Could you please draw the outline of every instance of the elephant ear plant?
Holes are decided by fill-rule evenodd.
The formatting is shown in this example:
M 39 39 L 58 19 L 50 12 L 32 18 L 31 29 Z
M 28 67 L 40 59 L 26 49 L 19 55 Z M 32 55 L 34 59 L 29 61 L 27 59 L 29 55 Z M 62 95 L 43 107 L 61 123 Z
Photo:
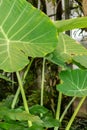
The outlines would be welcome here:
M 52 118 L 52 116 L 51 116 L 44 118 L 44 116 L 48 114 L 49 110 L 43 107 L 43 100 L 44 78 L 44 69 L 45 59 L 49 60 L 55 64 L 59 65 L 64 68 L 67 69 L 65 62 L 71 62 L 75 61 L 77 64 L 77 62 L 81 64 L 82 59 L 83 61 L 83 56 L 87 57 L 87 53 L 86 49 L 79 44 L 74 40 L 68 36 L 62 33 L 64 31 L 76 28 L 83 28 L 87 26 L 87 18 L 78 18 L 73 20 L 63 21 L 57 21 L 53 23 L 46 15 L 37 9 L 33 7 L 30 3 L 26 2 L 26 0 L 1 0 L 0 3 L 0 58 L 0 69 L 6 72 L 16 72 L 17 77 L 19 85 L 19 87 L 13 101 L 10 110 L 7 106 L 6 108 L 4 101 L 0 103 L 0 126 L 1 130 L 9 130 L 14 128 L 14 130 L 45 130 L 52 127 L 56 130 L 59 128 L 59 122 L 61 122 L 66 112 L 66 110 L 60 119 L 60 115 L 61 99 L 62 93 L 63 93 L 70 96 L 83 96 L 83 97 L 79 106 L 78 107 L 79 109 L 86 96 L 86 91 L 84 92 L 86 89 L 86 71 L 76 70 L 69 71 L 67 70 L 63 72 L 60 73 L 61 84 L 56 87 L 59 92 L 58 106 L 57 110 L 56 119 Z M 41 107 L 40 105 L 30 108 L 28 106 L 23 86 L 24 77 L 25 78 L 32 62 L 34 57 L 43 57 L 42 79 L 41 90 Z M 24 108 L 20 108 L 20 107 L 15 109 L 15 105 L 20 91 L 21 91 L 22 98 L 23 100 Z M 21 71 L 27 64 L 28 66 L 22 78 L 21 77 L 19 71 Z M 74 115 L 70 122 L 66 128 L 66 130 L 68 130 L 70 127 L 73 121 L 78 110 L 76 111 Z M 87 62 L 83 62 L 82 66 L 86 66 Z M 30 57 L 33 59 L 31 61 L 27 58 Z M 80 78 L 83 78 L 82 82 L 81 83 Z M 69 107 L 72 101 L 71 101 L 67 108 Z M 72 86 L 67 86 L 67 85 L 71 85 Z M 37 114 L 34 112 L 37 111 Z M 69 89 L 69 91 L 65 90 Z M 71 88 L 66 88 L 69 87 Z
M 87 51 L 82 45 L 65 34 L 62 34 L 62 32 L 76 28 L 83 28 L 87 27 L 87 17 L 82 17 L 80 18 L 71 19 L 67 20 L 57 21 L 56 20 L 55 25 L 57 28 L 59 35 L 58 41 L 62 44 L 61 45 L 57 45 L 56 49 L 47 57 L 49 60 L 55 62 L 53 63 L 64 65 L 65 62 L 74 64 L 78 65 L 79 69 L 75 69 L 75 70 L 68 68 L 70 69 L 65 68 L 65 70 L 61 72 L 60 72 L 59 76 L 61 81 L 60 80 L 60 84 L 57 85 L 57 90 L 59 91 L 58 100 L 57 110 L 56 115 L 56 119 L 61 123 L 64 118 L 65 115 L 70 106 L 76 98 L 77 97 L 82 97 L 82 98 L 68 123 L 66 127 L 65 126 L 65 130 L 70 130 L 71 128 L 71 126 L 81 106 L 86 98 L 87 94 L 87 59 Z M 62 98 L 62 93 L 65 95 L 72 97 L 73 97 L 72 99 L 67 106 L 62 114 L 60 115 L 61 104 Z M 58 130 L 59 127 L 55 127 L 54 130 Z M 55 56 L 56 56 L 56 58 L 52 58 Z M 61 58 L 61 63 L 60 61 Z
M 26 97 L 24 92 L 22 79 L 20 77 L 19 71 L 23 69 L 23 68 L 31 62 L 28 60 L 28 56 L 33 58 L 38 57 L 43 57 L 49 53 L 51 53 L 56 47 L 58 41 L 56 28 L 53 24 L 51 20 L 43 13 L 35 8 L 25 0 L 12 0 L 4 1 L 6 0 L 1 0 L 0 3 L 0 12 L 0 69 L 5 71 L 6 72 L 16 72 L 20 88 L 17 90 L 21 91 L 23 101 L 25 110 L 13 110 L 11 111 L 6 108 L 1 103 L 0 110 L 0 118 L 3 120 L 4 117 L 8 118 L 13 121 L 17 121 L 15 120 L 22 121 L 28 121 L 28 127 L 32 126 L 31 130 L 32 129 L 34 129 L 33 122 L 40 125 L 40 129 L 43 129 L 43 127 L 46 127 L 44 122 L 37 116 L 31 115 L 27 104 Z M 12 123 L 6 122 L 0 122 L 0 128 L 8 130 L 9 129 L 24 129 L 22 130 L 28 129 L 26 125 L 22 126 L 21 125 L 19 121 L 19 124 L 15 124 L 18 122 Z M 14 108 L 16 100 L 17 99 L 14 99 L 12 104 L 12 108 Z M 8 111 L 8 114 L 5 112 Z

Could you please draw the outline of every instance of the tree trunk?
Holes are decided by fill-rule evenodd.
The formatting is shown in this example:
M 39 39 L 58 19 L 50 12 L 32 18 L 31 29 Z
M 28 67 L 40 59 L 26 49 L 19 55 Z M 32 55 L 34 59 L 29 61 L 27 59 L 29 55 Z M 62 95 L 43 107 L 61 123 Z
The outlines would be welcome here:
M 69 19 L 70 17 L 70 10 L 69 1 L 71 0 L 65 0 L 64 3 L 65 1 L 64 5 L 65 3 L 65 19 Z M 66 31 L 66 34 L 69 35 L 70 35 L 70 31 Z
M 62 18 L 62 11 L 63 13 L 62 8 L 62 4 L 61 0 L 56 0 L 57 7 L 56 12 L 56 20 L 61 20 Z
M 82 2 L 82 6 L 83 10 L 85 16 L 87 16 L 87 0 L 83 0 Z

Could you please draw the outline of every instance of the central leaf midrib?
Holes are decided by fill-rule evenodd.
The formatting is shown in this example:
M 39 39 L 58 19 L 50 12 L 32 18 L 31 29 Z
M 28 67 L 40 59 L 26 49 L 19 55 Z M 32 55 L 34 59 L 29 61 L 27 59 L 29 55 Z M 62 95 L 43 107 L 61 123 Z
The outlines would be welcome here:
M 6 40 L 9 41 L 8 37 L 7 36 L 2 27 L 0 27 L 1 32 Z
M 10 44 L 9 46 L 10 42 L 5 32 L 1 26 L 0 28 L 1 32 L 3 35 L 6 41 L 7 49 L 8 57 L 11 58 L 9 48 Z

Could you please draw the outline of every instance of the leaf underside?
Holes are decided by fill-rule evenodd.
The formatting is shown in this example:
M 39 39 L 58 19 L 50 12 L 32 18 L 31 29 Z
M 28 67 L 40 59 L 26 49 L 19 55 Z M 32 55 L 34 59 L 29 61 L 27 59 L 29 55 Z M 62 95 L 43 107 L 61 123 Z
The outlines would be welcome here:
M 72 59 L 81 65 L 82 66 L 86 68 L 87 68 L 87 55 L 84 55 L 80 56 L 76 56 Z
M 74 57 L 78 56 L 78 57 L 83 55 L 87 55 L 87 49 L 85 48 L 79 43 L 67 35 L 62 33 L 60 33 L 58 39 L 58 44 L 56 48 L 52 53 L 47 55 L 47 59 L 51 61 L 56 64 L 60 65 L 61 66 L 65 66 L 65 62 L 71 62 Z

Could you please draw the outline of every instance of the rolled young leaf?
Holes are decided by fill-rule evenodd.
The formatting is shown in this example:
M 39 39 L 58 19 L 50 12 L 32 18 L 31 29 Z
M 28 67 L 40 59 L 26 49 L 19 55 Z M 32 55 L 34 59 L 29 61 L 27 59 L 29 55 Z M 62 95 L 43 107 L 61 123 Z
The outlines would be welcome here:
M 66 20 L 56 21 L 54 23 L 58 31 L 58 32 L 62 32 L 74 29 L 79 28 L 83 28 L 87 27 L 87 17 L 78 17 L 80 18 L 75 18 Z

